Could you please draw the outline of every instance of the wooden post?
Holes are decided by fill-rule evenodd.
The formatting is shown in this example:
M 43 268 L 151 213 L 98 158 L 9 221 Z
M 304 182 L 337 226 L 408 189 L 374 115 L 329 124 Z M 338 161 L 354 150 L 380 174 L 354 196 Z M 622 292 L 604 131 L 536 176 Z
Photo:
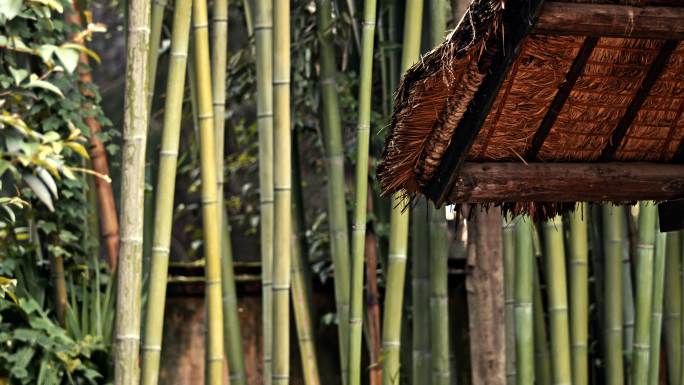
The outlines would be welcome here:
M 506 385 L 505 368 L 505 331 L 504 308 L 502 239 L 501 213 L 499 208 L 492 208 L 487 211 L 478 211 L 474 213 L 468 223 L 468 253 L 466 285 L 468 303 L 471 355 L 472 385 Z

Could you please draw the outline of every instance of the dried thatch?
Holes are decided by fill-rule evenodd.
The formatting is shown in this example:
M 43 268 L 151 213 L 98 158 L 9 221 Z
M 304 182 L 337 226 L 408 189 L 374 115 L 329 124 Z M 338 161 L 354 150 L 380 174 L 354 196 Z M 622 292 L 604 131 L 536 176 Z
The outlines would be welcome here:
M 570 35 L 560 36 L 534 33 L 527 36 L 500 89 L 477 136 L 467 152 L 467 161 L 590 162 L 601 160 L 671 162 L 684 138 L 684 46 L 681 42 L 667 48 L 664 40 L 611 37 L 590 38 Z M 384 193 L 403 192 L 410 196 L 425 192 L 437 169 L 465 112 L 475 107 L 471 102 L 487 75 L 484 63 L 493 58 L 505 40 L 501 19 L 505 2 L 501 0 L 475 0 L 456 29 L 443 44 L 429 53 L 407 71 L 396 93 L 390 133 L 387 137 L 382 161 L 378 167 L 378 176 Z M 585 45 L 592 45 L 568 95 L 539 148 L 531 150 L 533 140 L 559 90 L 567 80 L 568 72 Z M 504 204 L 505 208 L 515 213 L 534 213 L 544 216 L 570 208 L 571 204 L 546 202 L 542 206 L 516 202 Z M 645 79 L 660 56 L 669 48 L 666 59 L 641 104 L 634 102 Z M 600 3 L 639 5 L 648 4 L 682 5 L 680 0 L 619 0 Z M 622 122 L 627 125 L 624 136 L 615 133 Z M 605 150 L 614 144 L 615 135 L 620 138 L 614 151 Z M 629 113 L 637 114 L 632 120 L 624 117 Z M 598 1 L 576 1 L 590 4 Z

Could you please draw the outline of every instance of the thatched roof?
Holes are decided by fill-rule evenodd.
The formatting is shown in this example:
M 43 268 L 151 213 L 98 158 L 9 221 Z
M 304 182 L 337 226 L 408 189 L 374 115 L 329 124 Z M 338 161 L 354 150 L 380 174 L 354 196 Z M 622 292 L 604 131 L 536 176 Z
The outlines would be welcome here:
M 684 0 L 623 0 L 596 2 L 551 3 L 535 0 L 474 0 L 465 16 L 444 43 L 426 55 L 406 72 L 395 95 L 394 112 L 378 174 L 384 194 L 402 191 L 411 196 L 423 194 L 438 203 L 463 202 L 453 190 L 464 162 L 644 162 L 681 163 L 684 159 L 684 42 Z M 508 204 L 518 212 L 528 212 L 535 209 L 527 203 Z M 569 205 L 559 202 L 544 202 L 549 213 Z

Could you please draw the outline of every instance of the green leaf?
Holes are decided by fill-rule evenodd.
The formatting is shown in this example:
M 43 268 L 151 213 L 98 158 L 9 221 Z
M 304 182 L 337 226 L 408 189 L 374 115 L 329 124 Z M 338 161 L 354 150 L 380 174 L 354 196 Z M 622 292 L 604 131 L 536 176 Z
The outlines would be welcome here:
M 58 47 L 54 45 L 46 44 L 42 45 L 38 48 L 38 52 L 40 56 L 45 63 L 51 63 L 52 61 L 52 57 L 55 51 Z
M 21 9 L 23 2 L 22 0 L 2 0 L 0 3 L 0 15 L 3 15 L 7 21 L 11 20 L 18 15 Z
M 29 76 L 29 71 L 28 71 L 24 69 L 16 69 L 12 67 L 9 67 L 9 70 L 17 86 L 25 79 Z
M 79 58 L 79 52 L 71 48 L 58 47 L 55 51 L 56 55 L 64 66 L 68 73 L 72 73 L 76 68 L 78 64 Z
M 64 143 L 65 146 L 71 149 L 83 157 L 83 158 L 88 159 L 90 158 L 88 153 L 84 146 L 81 144 L 77 142 L 68 142 Z
M 37 168 L 37 174 L 38 176 L 48 188 L 52 194 L 52 195 L 56 200 L 58 197 L 58 192 L 56 183 L 51 175 L 46 169 L 42 168 Z
M 23 179 L 30 188 L 41 202 L 45 204 L 52 213 L 54 210 L 53 201 L 50 192 L 40 179 L 33 175 L 27 173 Z
M 69 48 L 77 50 L 86 54 L 93 59 L 98 63 L 102 62 L 98 54 L 91 50 L 86 47 L 86 46 L 74 43 L 65 43 L 60 46 L 64 48 Z
M 52 92 L 64 98 L 64 96 L 60 89 L 54 85 L 46 81 L 39 79 L 36 74 L 31 74 L 29 83 L 24 87 L 29 88 L 39 88 L 47 90 Z

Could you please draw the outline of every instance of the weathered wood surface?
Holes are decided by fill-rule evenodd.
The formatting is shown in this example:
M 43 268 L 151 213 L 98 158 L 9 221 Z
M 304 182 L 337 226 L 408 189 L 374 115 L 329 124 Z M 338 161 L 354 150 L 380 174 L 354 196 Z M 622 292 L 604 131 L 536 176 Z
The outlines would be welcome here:
M 501 211 L 497 208 L 493 208 L 487 211 L 477 211 L 468 223 L 468 248 L 466 285 L 468 305 L 470 340 L 470 350 L 472 381 L 473 385 L 506 385 L 505 368 L 505 334 L 503 278 L 502 235 Z
M 652 6 L 640 7 L 620 5 L 554 2 L 547 2 L 544 6 L 540 15 L 534 31 L 538 33 L 582 35 L 664 39 L 680 40 L 684 39 L 684 3 L 682 7 Z
M 448 201 L 452 203 L 491 203 L 516 201 L 525 202 L 531 201 L 546 202 L 601 201 L 669 200 L 684 197 L 684 165 L 628 162 L 600 163 L 512 163 L 466 163 L 450 193 Z

